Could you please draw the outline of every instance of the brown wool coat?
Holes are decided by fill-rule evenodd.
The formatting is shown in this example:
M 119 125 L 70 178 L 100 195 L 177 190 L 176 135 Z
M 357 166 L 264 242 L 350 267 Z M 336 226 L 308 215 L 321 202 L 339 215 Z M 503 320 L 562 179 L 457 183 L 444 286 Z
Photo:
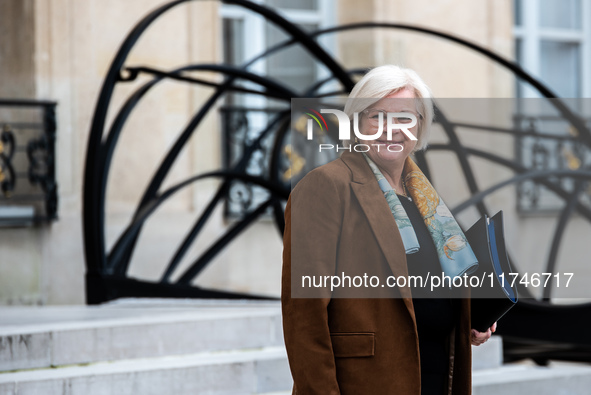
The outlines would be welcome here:
M 360 153 L 344 152 L 341 157 L 312 171 L 301 180 L 293 190 L 286 205 L 282 281 L 282 305 L 284 337 L 294 384 L 293 393 L 301 395 L 316 394 L 372 395 L 387 394 L 420 395 L 420 369 L 418 337 L 410 288 L 396 288 L 397 297 L 383 298 L 335 298 L 329 290 L 315 298 L 293 298 L 291 292 L 299 283 L 295 273 L 326 275 L 338 273 L 354 274 L 371 273 L 384 278 L 389 275 L 404 276 L 408 274 L 404 247 L 394 219 L 371 170 Z M 471 357 L 469 299 L 461 299 L 460 317 L 450 338 L 450 374 L 449 393 L 455 395 L 471 394 Z

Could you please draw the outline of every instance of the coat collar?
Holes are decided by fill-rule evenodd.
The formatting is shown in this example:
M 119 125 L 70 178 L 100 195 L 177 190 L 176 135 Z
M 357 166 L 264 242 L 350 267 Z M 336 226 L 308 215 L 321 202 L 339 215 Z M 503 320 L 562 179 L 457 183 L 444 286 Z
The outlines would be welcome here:
M 371 180 L 375 180 L 375 176 L 373 174 L 369 165 L 361 153 L 345 151 L 340 157 L 343 162 L 348 166 L 352 173 L 352 182 L 364 184 Z
M 361 153 L 345 151 L 339 158 L 348 166 L 352 173 L 351 187 L 361 206 L 368 220 L 377 241 L 385 256 L 394 276 L 408 276 L 408 271 L 405 250 L 397 225 L 381 190 L 369 165 Z M 412 301 L 411 289 L 407 286 L 399 288 L 402 296 L 412 318 L 416 323 Z

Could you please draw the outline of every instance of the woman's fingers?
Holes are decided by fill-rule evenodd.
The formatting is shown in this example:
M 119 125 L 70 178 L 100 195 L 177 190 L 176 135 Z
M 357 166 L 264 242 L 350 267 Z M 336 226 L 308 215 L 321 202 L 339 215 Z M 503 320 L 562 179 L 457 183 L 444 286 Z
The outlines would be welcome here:
M 488 328 L 486 332 L 480 332 L 474 329 L 471 330 L 471 344 L 474 345 L 478 346 L 484 343 L 490 338 L 492 334 L 491 328 Z
M 486 332 L 480 332 L 475 329 L 471 329 L 471 343 L 474 345 L 480 345 L 487 341 L 497 329 L 497 322 L 496 322 L 489 328 L 488 328 Z

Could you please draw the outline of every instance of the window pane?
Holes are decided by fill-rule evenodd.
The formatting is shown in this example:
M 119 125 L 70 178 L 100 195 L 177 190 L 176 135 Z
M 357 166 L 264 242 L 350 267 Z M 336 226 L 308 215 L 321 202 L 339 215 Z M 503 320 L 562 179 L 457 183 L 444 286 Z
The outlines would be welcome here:
M 554 28 L 577 29 L 581 29 L 581 4 L 580 0 L 539 0 L 540 20 L 540 26 L 543 27 Z
M 522 24 L 522 12 L 521 14 L 522 6 L 522 1 L 520 0 L 514 0 L 513 2 L 514 10 L 513 8 L 514 14 L 514 22 L 515 26 L 521 26 Z
M 517 38 L 515 41 L 515 51 L 514 58 L 517 64 L 523 65 L 523 53 L 522 55 L 523 46 L 522 39 Z M 524 88 L 525 84 L 520 78 L 515 78 L 516 84 L 516 96 L 519 97 L 523 97 Z
M 301 91 L 313 84 L 316 80 L 316 67 L 314 59 L 310 53 L 299 45 L 294 45 L 286 49 L 278 52 L 268 57 L 267 62 L 267 75 L 289 86 L 296 91 Z M 267 23 L 266 28 L 266 43 L 268 48 L 288 38 L 285 33 L 275 26 Z M 315 30 L 317 25 L 299 25 L 306 31 Z
M 240 40 L 243 33 L 243 21 L 239 19 L 224 18 L 222 27 L 223 29 L 223 59 L 224 63 L 236 65 L 242 63 L 244 59 L 243 46 Z
M 289 9 L 310 10 L 318 10 L 318 0 L 296 0 L 298 1 L 292 0 L 267 0 L 266 3 L 270 6 L 277 8 Z
M 542 81 L 549 85 L 560 97 L 580 97 L 581 91 L 580 86 L 581 82 L 580 69 L 580 45 L 576 43 L 570 43 L 542 40 L 540 51 L 541 77 Z
M 244 25 L 243 20 L 240 19 L 224 18 L 222 23 L 223 45 L 223 62 L 232 65 L 241 65 L 244 61 L 244 47 L 241 39 L 244 33 Z M 242 99 L 240 94 L 234 93 L 228 93 L 225 97 L 225 105 L 237 105 L 241 103 Z M 236 84 L 240 85 L 241 81 Z

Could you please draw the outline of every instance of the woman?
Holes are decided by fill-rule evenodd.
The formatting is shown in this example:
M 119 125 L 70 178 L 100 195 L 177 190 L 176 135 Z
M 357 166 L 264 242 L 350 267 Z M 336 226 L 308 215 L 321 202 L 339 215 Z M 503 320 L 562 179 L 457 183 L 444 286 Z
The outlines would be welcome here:
M 411 288 L 406 284 L 384 288 L 376 284 L 389 276 L 397 278 L 441 272 L 460 275 L 474 269 L 475 257 L 450 212 L 408 155 L 426 146 L 433 115 L 429 89 L 414 71 L 390 65 L 372 69 L 354 86 L 344 111 L 353 121 L 357 112 L 359 137 L 354 142 L 357 147 L 343 153 L 341 157 L 308 173 L 294 188 L 286 205 L 282 286 L 282 304 L 284 337 L 294 384 L 294 394 L 471 394 L 471 345 L 479 345 L 489 339 L 497 324 L 483 333 L 470 329 L 470 304 L 468 298 L 452 298 L 451 290 L 442 286 L 437 298 L 417 298 L 425 295 L 425 288 Z M 366 275 L 365 286 L 334 289 L 333 285 L 344 285 L 347 276 L 358 277 Z M 387 135 L 387 113 L 396 113 L 390 121 L 402 128 L 393 130 L 390 140 Z M 324 280 L 324 287 L 320 286 L 312 279 Z M 376 281 L 368 286 L 367 277 Z

